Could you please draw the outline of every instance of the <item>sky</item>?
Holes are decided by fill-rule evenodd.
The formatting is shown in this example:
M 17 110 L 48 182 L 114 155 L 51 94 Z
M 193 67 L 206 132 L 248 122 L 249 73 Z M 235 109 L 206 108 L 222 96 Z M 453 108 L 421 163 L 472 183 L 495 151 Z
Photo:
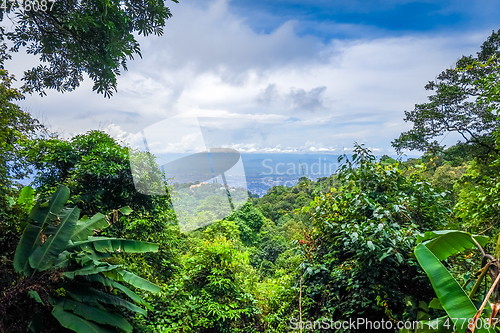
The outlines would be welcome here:
M 19 104 L 55 131 L 67 137 L 95 129 L 105 130 L 120 141 L 135 136 L 142 131 L 166 124 L 165 131 L 179 122 L 197 119 L 205 147 L 224 147 L 236 149 L 242 153 L 340 153 L 352 148 L 354 142 L 363 143 L 379 155 L 395 153 L 390 143 L 412 125 L 403 121 L 405 110 L 411 110 L 416 103 L 425 103 L 429 94 L 423 86 L 445 69 L 451 67 L 463 55 L 475 54 L 492 30 L 499 30 L 500 5 L 495 1 L 421 1 L 389 0 L 360 1 L 314 0 L 305 1 L 291 0 L 179 0 L 178 4 L 171 2 L 170 7 L 173 17 L 167 21 L 163 36 L 138 37 L 143 57 L 128 62 L 128 70 L 118 78 L 118 91 L 110 100 L 91 91 L 92 83 L 88 78 L 76 91 L 62 94 L 51 90 L 46 97 L 29 96 Z M 19 77 L 29 64 L 37 62 L 32 56 L 17 54 L 7 67 Z M 193 135 L 184 132 L 175 146 L 176 152 L 192 150 Z M 457 138 L 450 134 L 444 142 L 451 146 Z

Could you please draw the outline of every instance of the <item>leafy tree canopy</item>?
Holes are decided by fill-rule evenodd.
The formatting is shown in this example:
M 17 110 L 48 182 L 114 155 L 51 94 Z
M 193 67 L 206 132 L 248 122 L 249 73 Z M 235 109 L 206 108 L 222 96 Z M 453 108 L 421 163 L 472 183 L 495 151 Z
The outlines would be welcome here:
M 357 145 L 352 156 L 339 168 L 338 177 L 343 185 L 326 194 L 319 196 L 309 206 L 302 209 L 311 214 L 313 227 L 301 242 L 306 259 L 302 265 L 305 303 L 304 310 L 311 317 L 317 319 L 324 317 L 340 320 L 352 317 L 363 317 L 375 320 L 412 318 L 415 314 L 406 308 L 405 298 L 430 301 L 432 294 L 427 281 L 410 253 L 417 233 L 446 225 L 450 220 L 450 211 L 447 207 L 446 193 L 435 191 L 423 177 L 424 167 L 412 169 L 403 168 L 398 164 L 389 165 L 378 163 L 368 150 Z
M 456 62 L 456 68 L 448 69 L 439 74 L 435 80 L 428 83 L 424 89 L 436 92 L 428 97 L 429 102 L 415 105 L 415 109 L 411 111 L 405 111 L 406 116 L 405 121 L 413 122 L 413 128 L 401 134 L 399 138 L 393 141 L 392 145 L 400 152 L 406 149 L 437 152 L 442 148 L 436 139 L 444 134 L 455 132 L 460 134 L 464 143 L 463 148 L 467 148 L 470 154 L 474 156 L 487 155 L 493 149 L 494 145 L 491 135 L 498 123 L 488 104 L 484 103 L 478 103 L 477 98 L 482 92 L 482 86 L 477 82 L 479 78 L 483 77 L 497 70 L 494 66 L 474 67 L 468 66 L 477 61 L 484 61 L 494 55 L 500 54 L 500 31 L 493 32 L 483 44 L 476 57 L 472 56 L 464 56 Z
M 226 220 L 230 221 L 234 221 L 239 228 L 241 233 L 241 239 L 243 243 L 247 246 L 257 245 L 260 241 L 259 233 L 261 228 L 264 223 L 265 218 L 259 210 L 249 203 L 245 203 L 239 210 L 226 217 Z
M 24 98 L 20 91 L 11 87 L 14 77 L 5 70 L 1 68 L 0 73 L 0 106 L 1 110 L 0 115 L 0 183 L 2 187 L 1 191 L 7 191 L 15 180 L 23 178 L 26 174 L 26 161 L 21 156 L 21 152 L 23 148 L 22 142 L 35 136 L 37 130 L 41 130 L 42 127 L 37 120 L 32 118 L 28 113 L 22 111 L 13 101 L 20 100 Z
M 27 176 L 31 171 L 29 162 L 24 156 L 27 144 L 30 140 L 40 136 L 45 130 L 41 124 L 29 114 L 21 110 L 15 103 L 15 101 L 25 98 L 19 90 L 12 87 L 14 77 L 8 73 L 5 69 L 0 69 L 0 190 L 0 253 L 7 253 L 12 251 L 16 241 L 16 234 L 23 222 L 26 214 L 23 209 L 23 204 L 16 203 L 17 191 L 16 187 L 20 186 L 19 181 Z M 0 55 L 2 49 L 0 45 Z M 0 58 L 0 63 L 4 60 Z
M 152 209 L 152 197 L 141 194 L 136 191 L 130 167 L 128 148 L 120 145 L 106 133 L 98 131 L 90 131 L 85 134 L 79 135 L 67 140 L 52 138 L 45 140 L 32 140 L 31 147 L 26 153 L 30 162 L 32 162 L 37 171 L 35 181 L 38 193 L 50 193 L 56 188 L 57 184 L 66 184 L 71 190 L 80 204 L 83 214 L 92 215 L 100 211 L 107 212 L 118 206 L 130 206 L 133 210 Z
M 459 200 L 455 208 L 456 214 L 462 218 L 465 226 L 479 232 L 485 231 L 489 234 L 494 234 L 498 233 L 498 227 L 500 208 L 500 160 L 498 157 L 498 152 L 500 148 L 500 128 L 497 126 L 494 130 L 491 140 L 496 140 L 496 147 L 491 151 L 488 161 L 477 160 L 473 161 L 466 173 L 454 187 L 460 188 Z M 491 73 L 480 78 L 476 82 L 481 88 L 481 93 L 478 98 L 479 104 L 486 106 L 497 117 L 499 116 L 500 88 L 498 54 L 485 61 L 477 61 L 469 66 L 464 70 L 475 70 L 487 68 L 492 68 Z
M 86 74 L 94 81 L 93 90 L 109 98 L 117 88 L 117 76 L 122 68 L 127 70 L 127 60 L 132 59 L 136 53 L 141 56 L 139 44 L 134 35 L 162 35 L 166 20 L 173 16 L 163 0 L 127 0 L 95 1 L 59 0 L 52 2 L 41 0 L 39 10 L 30 10 L 26 7 L 19 8 L 17 2 L 8 2 L 7 12 L 2 12 L 2 19 L 9 18 L 16 22 L 13 31 L 8 32 L 2 31 L 14 45 L 11 51 L 17 52 L 22 47 L 26 47 L 27 53 L 39 56 L 41 64 L 25 72 L 24 80 L 26 89 L 44 95 L 47 88 L 54 89 L 62 92 L 76 89 Z
M 213 239 L 194 243 L 188 253 L 183 256 L 182 263 L 184 268 L 183 272 L 175 277 L 158 295 L 151 295 L 155 309 L 147 319 L 141 319 L 139 332 L 187 332 L 200 333 L 211 332 L 230 333 L 257 332 L 259 311 L 256 305 L 257 301 L 253 294 L 257 280 L 256 272 L 249 264 L 248 252 L 240 250 L 238 242 L 228 240 L 224 237 L 217 237 Z

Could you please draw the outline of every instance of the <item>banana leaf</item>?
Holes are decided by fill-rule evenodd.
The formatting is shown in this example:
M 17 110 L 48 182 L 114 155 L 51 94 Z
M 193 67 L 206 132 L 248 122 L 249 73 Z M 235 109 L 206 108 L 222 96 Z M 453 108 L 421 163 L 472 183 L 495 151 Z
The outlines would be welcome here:
M 477 312 L 477 308 L 475 306 L 461 287 L 440 261 L 439 258 L 428 249 L 425 244 L 419 244 L 415 250 L 415 255 L 419 263 L 428 276 L 439 300 L 443 308 L 450 318 L 457 319 L 457 332 L 465 332 L 467 324 L 463 325 L 463 318 L 469 319 L 474 317 Z M 494 332 L 486 329 L 477 329 L 476 332 Z
M 64 310 L 69 310 L 87 320 L 95 322 L 99 324 L 105 324 L 113 326 L 118 328 L 126 332 L 132 332 L 132 325 L 123 317 L 117 313 L 113 313 L 75 301 L 71 299 L 67 298 L 63 298 L 57 305 L 61 305 Z
M 64 186 L 59 186 L 55 193 L 52 196 L 46 207 L 41 207 L 41 203 L 37 203 L 30 213 L 30 217 L 35 221 L 27 225 L 16 248 L 16 251 L 14 257 L 14 267 L 17 272 L 22 272 L 27 276 L 34 272 L 29 263 L 29 258 L 35 250 L 41 243 L 41 237 L 44 225 L 57 218 L 57 214 L 63 209 L 69 197 L 70 192 L 68 188 Z
M 30 254 L 29 261 L 30 265 L 33 269 L 41 271 L 48 269 L 52 263 L 56 261 L 60 253 L 64 251 L 72 234 L 80 213 L 79 209 L 75 207 L 64 209 L 60 215 L 60 219 L 59 223 L 56 227 L 48 228 L 47 232 L 50 236 L 46 240 L 41 247 L 37 247 L 31 255 Z
M 79 220 L 77 224 L 71 237 L 71 241 L 80 241 L 87 240 L 89 236 L 94 236 L 94 230 L 103 229 L 109 226 L 107 220 L 106 222 L 105 217 L 102 213 L 97 213 L 90 219 L 86 216 Z
M 71 248 L 78 248 L 89 251 L 93 250 L 106 253 L 111 252 L 124 252 L 133 253 L 156 252 L 159 246 L 153 243 L 133 240 L 125 239 L 102 237 L 88 237 L 88 240 L 74 242 Z
M 146 306 L 150 310 L 152 309 L 149 303 L 148 303 L 143 299 L 131 290 L 123 285 L 113 280 L 98 274 L 86 276 L 86 279 L 91 282 L 99 282 L 105 286 L 115 288 L 120 290 L 124 293 L 131 299 L 137 303 Z
M 61 210 L 63 209 L 69 198 L 70 194 L 69 188 L 61 184 L 56 191 L 52 196 L 48 203 L 37 203 L 30 213 L 30 217 L 34 220 L 36 225 L 42 226 L 51 221 L 55 219 Z
M 62 305 L 57 305 L 52 309 L 52 314 L 59 322 L 63 327 L 67 328 L 79 333 L 112 333 L 112 331 L 101 326 L 93 323 L 85 319 L 70 312 L 64 310 Z
M 422 236 L 417 236 L 417 242 L 424 242 L 425 246 L 441 261 L 449 257 L 467 249 L 472 249 L 477 247 L 477 244 L 473 241 L 476 240 L 482 247 L 486 244 L 489 237 L 473 235 L 466 232 L 454 230 L 442 230 L 440 231 L 433 231 L 427 232 Z
M 98 266 L 93 263 L 74 271 L 64 272 L 63 275 L 67 277 L 72 279 L 76 276 L 81 275 L 86 275 L 99 274 L 97 273 L 108 271 L 121 267 L 121 265 L 111 265 L 107 263 L 102 263 Z
M 77 301 L 84 302 L 92 304 L 97 304 L 97 302 L 123 307 L 131 311 L 143 314 L 145 316 L 147 315 L 147 311 L 136 305 L 132 303 L 122 299 L 116 296 L 107 294 L 93 288 L 88 288 L 81 287 L 77 289 L 73 288 L 65 288 L 70 297 Z
M 26 227 L 16 248 L 13 264 L 16 272 L 23 272 L 25 276 L 29 276 L 33 271 L 29 264 L 29 257 L 34 249 L 38 247 L 41 243 L 41 239 L 42 229 L 40 226 L 30 224 L 26 226 Z
M 132 273 L 122 269 L 116 269 L 112 271 L 102 272 L 105 276 L 112 279 L 116 281 L 121 281 L 126 282 L 135 287 L 149 291 L 153 293 L 157 293 L 162 289 L 155 284 Z
M 69 256 L 70 254 L 71 253 L 65 250 L 59 254 L 57 259 L 53 262 L 53 265 L 52 269 L 55 270 L 61 268 L 65 268 L 68 266 L 69 262 L 68 254 Z

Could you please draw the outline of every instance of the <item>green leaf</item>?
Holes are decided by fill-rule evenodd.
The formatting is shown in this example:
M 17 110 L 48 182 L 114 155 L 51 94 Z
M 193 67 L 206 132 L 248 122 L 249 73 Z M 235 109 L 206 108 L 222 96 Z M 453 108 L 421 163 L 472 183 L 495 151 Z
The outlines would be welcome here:
M 57 270 L 55 269 L 63 268 L 67 267 L 69 262 L 68 255 L 70 254 L 69 252 L 65 250 L 59 254 L 57 259 L 53 262 L 53 266 L 52 269 Z
M 429 308 L 432 308 L 440 310 L 444 310 L 444 309 L 441 304 L 439 300 L 440 299 L 434 298 L 433 298 L 429 304 Z
M 36 248 L 41 242 L 41 238 L 42 228 L 39 226 L 30 224 L 26 226 L 26 227 L 17 246 L 13 261 L 16 272 L 23 272 L 25 276 L 29 276 L 33 271 L 29 264 L 29 257 L 35 247 Z
M 58 304 L 54 307 L 52 311 L 52 315 L 56 318 L 63 327 L 67 328 L 79 333 L 110 333 L 113 332 L 101 326 L 90 322 L 81 317 L 74 314 L 70 312 L 64 310 L 62 306 Z
M 379 259 L 379 261 L 381 261 L 392 254 L 388 253 L 384 253 Z
M 477 309 L 461 287 L 436 256 L 423 244 L 419 244 L 415 250 L 415 255 L 419 263 L 428 276 L 439 300 L 443 308 L 450 318 L 473 318 L 477 311 Z M 458 332 L 465 332 L 466 325 L 461 329 L 463 323 L 460 319 L 457 323 Z M 488 332 L 488 330 L 478 328 L 477 332 Z
M 35 301 L 39 303 L 44 304 L 42 300 L 37 291 L 33 290 L 30 290 L 29 292 L 29 296 L 35 300 Z
M 449 257 L 467 249 L 472 249 L 478 247 L 474 241 L 473 238 L 483 247 L 488 241 L 488 237 L 484 236 L 471 235 L 470 233 L 454 230 L 442 230 L 440 231 L 434 231 L 426 232 L 423 236 L 419 235 L 417 238 L 417 242 L 424 242 L 425 246 L 440 260 L 444 260 Z
M 124 215 L 128 215 L 132 213 L 133 211 L 130 207 L 126 206 L 124 207 L 123 207 L 119 209 L 118 210 Z
M 113 326 L 118 328 L 126 332 L 132 332 L 132 326 L 125 318 L 120 315 L 116 313 L 111 313 L 104 310 L 81 303 L 68 298 L 64 298 L 61 302 L 56 305 L 61 305 L 64 310 L 69 310 L 78 315 L 88 320 L 101 324 L 105 324 Z
M 70 194 L 69 190 L 66 186 L 60 185 L 49 201 L 46 206 L 43 204 L 37 204 L 30 213 L 30 217 L 36 222 L 35 224 L 42 227 L 50 221 L 55 219 L 59 213 L 64 207 L 69 198 Z
M 86 216 L 79 220 L 77 224 L 71 237 L 71 241 L 80 241 L 87 240 L 89 236 L 94 236 L 94 230 L 108 228 L 108 224 L 106 220 L 104 215 L 100 213 L 97 213 L 90 219 Z
M 99 282 L 105 286 L 112 287 L 120 290 L 125 293 L 128 297 L 137 303 L 146 306 L 146 308 L 151 309 L 151 307 L 149 303 L 148 303 L 135 293 L 131 290 L 123 285 L 111 279 L 109 279 L 101 275 L 97 274 L 93 275 L 90 275 L 86 277 L 87 280 L 91 282 Z
M 60 222 L 55 228 L 51 229 L 47 228 L 48 234 L 52 234 L 46 240 L 41 247 L 37 247 L 34 252 L 30 255 L 29 260 L 31 267 L 36 270 L 42 271 L 48 269 L 53 262 L 56 261 L 59 255 L 66 247 L 72 234 L 80 213 L 79 209 L 75 207 L 71 208 L 67 208 L 60 214 Z
M 74 299 L 81 302 L 94 303 L 99 302 L 113 305 L 117 306 L 121 306 L 131 311 L 143 314 L 145 316 L 147 315 L 147 311 L 132 303 L 113 295 L 110 295 L 92 288 L 80 288 L 76 289 L 72 288 L 66 288 L 68 294 Z
M 99 274 L 97 273 L 108 271 L 121 267 L 121 265 L 112 265 L 106 264 L 98 266 L 97 266 L 93 263 L 91 264 L 86 266 L 80 269 L 74 271 L 64 272 L 63 275 L 72 279 L 76 276 L 81 275 L 86 275 Z
M 128 283 L 137 288 L 141 288 L 142 289 L 147 290 L 153 293 L 158 293 L 162 288 L 147 280 L 140 277 L 132 273 L 122 269 L 116 269 L 118 270 L 103 273 L 104 275 L 117 281 L 123 281 Z
M 403 259 L 402 255 L 398 252 L 395 254 L 397 260 L 398 260 L 399 263 L 403 263 Z
M 28 206 L 32 204 L 34 200 L 34 189 L 29 186 L 25 186 L 21 191 L 17 200 L 17 204 L 24 206 Z
M 115 238 L 99 237 L 88 237 L 88 240 L 75 242 L 73 243 L 72 248 L 80 248 L 83 250 L 94 250 L 100 252 L 125 252 L 132 253 L 155 252 L 157 251 L 159 246 L 153 243 L 133 240 Z
M 44 225 L 50 221 L 56 218 L 58 213 L 62 210 L 69 197 L 69 189 L 64 186 L 59 186 L 56 192 L 52 196 L 46 208 L 41 208 L 39 204 L 35 205 L 31 212 L 30 216 L 35 222 L 27 225 L 16 248 L 14 259 L 14 267 L 17 272 L 22 272 L 27 276 L 33 273 L 29 263 L 29 258 L 35 250 L 41 243 L 41 236 Z

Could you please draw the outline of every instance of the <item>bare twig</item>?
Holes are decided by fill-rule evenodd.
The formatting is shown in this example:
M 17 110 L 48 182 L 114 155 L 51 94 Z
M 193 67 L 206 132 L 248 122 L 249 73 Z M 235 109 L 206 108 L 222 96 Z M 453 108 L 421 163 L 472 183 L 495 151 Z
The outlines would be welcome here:
M 476 314 L 473 318 L 473 326 L 471 330 L 470 328 L 471 333 L 474 333 L 476 327 L 476 323 L 481 314 L 485 307 L 488 302 L 489 298 L 491 295 L 496 286 L 500 280 L 500 274 L 499 274 L 492 285 L 482 304 L 480 308 Z

